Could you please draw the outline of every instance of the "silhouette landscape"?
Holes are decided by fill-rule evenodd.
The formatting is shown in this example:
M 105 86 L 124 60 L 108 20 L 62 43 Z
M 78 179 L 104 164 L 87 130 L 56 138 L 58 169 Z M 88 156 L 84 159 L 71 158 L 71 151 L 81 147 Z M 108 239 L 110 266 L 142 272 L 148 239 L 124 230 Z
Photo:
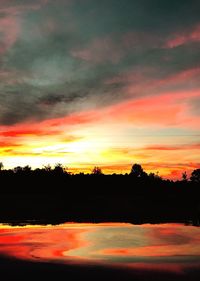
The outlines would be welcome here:
M 100 167 L 95 167 L 90 174 L 78 173 L 80 174 L 70 174 L 61 164 L 57 164 L 52 168 L 49 164 L 43 168 L 32 170 L 30 166 L 21 167 L 19 166 L 9 170 L 4 170 L 1 168 L 0 175 L 1 189 L 0 193 L 1 197 L 0 220 L 6 222 L 24 222 L 28 221 L 56 223 L 68 221 L 85 222 L 94 222 L 115 221 L 139 223 L 183 222 L 190 224 L 199 225 L 200 219 L 200 207 L 199 203 L 200 189 L 200 169 L 197 169 L 192 172 L 190 178 L 187 178 L 187 174 L 183 171 L 182 179 L 176 181 L 163 179 L 157 174 L 151 173 L 147 174 L 140 164 L 133 164 L 130 173 L 124 174 L 119 174 L 105 175 Z
M 179 281 L 200 280 L 200 84 L 200 0 L 0 0 L 0 276 L 2 281 L 46 279 L 65 280 Z

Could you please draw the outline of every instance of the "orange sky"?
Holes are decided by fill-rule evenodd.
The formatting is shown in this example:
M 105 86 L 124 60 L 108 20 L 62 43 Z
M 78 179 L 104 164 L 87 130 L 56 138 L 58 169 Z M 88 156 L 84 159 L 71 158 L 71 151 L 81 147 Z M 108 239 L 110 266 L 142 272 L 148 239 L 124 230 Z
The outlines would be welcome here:
M 33 168 L 48 164 L 62 163 L 73 172 L 77 172 L 81 171 L 90 172 L 94 165 L 101 166 L 105 173 L 124 173 L 130 171 L 130 168 L 133 163 L 141 163 L 146 171 L 160 172 L 160 175 L 172 178 L 180 177 L 182 172 L 186 170 L 190 171 L 198 167 L 199 159 L 200 142 L 197 134 L 199 123 L 199 116 L 190 116 L 187 104 L 187 93 L 181 92 L 179 93 L 167 93 L 155 98 L 155 102 L 148 98 L 143 98 L 135 100 L 129 100 L 125 102 L 100 109 L 92 110 L 70 115 L 66 117 L 51 119 L 40 122 L 32 122 L 19 124 L 11 126 L 1 126 L 1 134 L 2 138 L 0 151 L 2 160 L 6 168 L 11 168 L 18 165 L 31 165 Z M 194 97 L 198 96 L 198 91 L 194 91 L 189 94 Z M 187 129 L 193 132 L 191 135 L 186 133 Z M 184 130 L 180 130 L 180 126 L 184 126 Z M 165 108 L 161 105 L 168 103 Z M 148 107 L 150 102 L 152 102 L 152 106 Z

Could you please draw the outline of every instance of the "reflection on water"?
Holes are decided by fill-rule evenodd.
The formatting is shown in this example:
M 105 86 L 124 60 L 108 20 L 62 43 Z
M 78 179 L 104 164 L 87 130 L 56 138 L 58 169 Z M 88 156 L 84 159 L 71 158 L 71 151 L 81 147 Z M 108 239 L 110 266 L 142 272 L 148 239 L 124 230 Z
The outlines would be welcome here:
M 134 268 L 153 268 L 173 270 L 181 270 L 188 267 L 198 267 L 200 264 L 200 228 L 192 226 L 186 226 L 178 224 L 148 225 L 137 225 L 117 223 L 95 224 L 85 224 L 68 223 L 56 226 L 49 225 L 45 226 L 18 226 L 0 225 L 0 254 L 14 257 L 20 259 L 39 261 L 47 261 L 63 263 L 88 264 L 101 264 L 133 267 Z

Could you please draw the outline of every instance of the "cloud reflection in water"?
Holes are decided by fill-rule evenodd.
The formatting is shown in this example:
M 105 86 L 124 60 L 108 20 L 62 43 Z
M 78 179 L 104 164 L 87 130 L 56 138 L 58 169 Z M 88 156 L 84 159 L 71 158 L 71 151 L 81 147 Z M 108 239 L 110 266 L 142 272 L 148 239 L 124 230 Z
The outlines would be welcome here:
M 51 262 L 73 264 L 99 264 L 103 265 L 150 269 L 181 271 L 187 268 L 199 267 L 200 263 L 200 228 L 191 226 L 185 226 L 180 224 L 142 225 L 136 225 L 120 223 L 83 224 L 71 223 L 54 226 L 50 225 L 45 226 L 35 225 L 19 226 L 15 227 L 6 225 L 0 225 L 0 254 L 13 257 L 20 259 L 41 262 L 49 261 Z

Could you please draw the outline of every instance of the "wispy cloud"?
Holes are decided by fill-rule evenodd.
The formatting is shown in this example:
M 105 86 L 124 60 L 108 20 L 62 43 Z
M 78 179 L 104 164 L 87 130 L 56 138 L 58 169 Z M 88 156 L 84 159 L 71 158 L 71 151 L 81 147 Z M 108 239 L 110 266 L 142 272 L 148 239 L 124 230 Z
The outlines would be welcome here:
M 168 39 L 165 46 L 169 48 L 175 48 L 180 46 L 197 42 L 200 42 L 200 24 L 197 25 L 190 29 L 189 30 L 187 29 L 178 34 L 173 34 L 169 37 L 172 37 Z

